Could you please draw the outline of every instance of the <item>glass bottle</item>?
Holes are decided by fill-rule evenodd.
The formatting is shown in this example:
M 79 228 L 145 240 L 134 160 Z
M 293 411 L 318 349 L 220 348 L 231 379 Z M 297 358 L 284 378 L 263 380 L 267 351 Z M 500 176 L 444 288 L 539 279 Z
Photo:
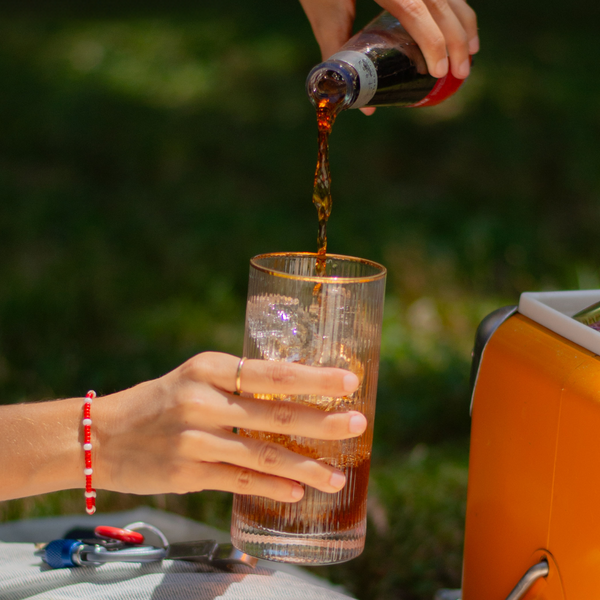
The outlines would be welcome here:
M 580 311 L 573 316 L 574 319 L 590 327 L 595 330 L 600 331 L 600 301 L 593 304 Z
M 429 74 L 424 56 L 416 43 L 394 16 L 384 11 L 346 43 L 340 50 L 325 61 L 312 69 L 308 76 L 306 84 L 307 92 L 314 105 L 327 98 L 331 102 L 341 101 L 340 109 L 359 108 L 366 106 L 391 106 L 414 107 L 436 105 L 455 93 L 465 80 L 455 78 L 450 72 L 439 80 Z

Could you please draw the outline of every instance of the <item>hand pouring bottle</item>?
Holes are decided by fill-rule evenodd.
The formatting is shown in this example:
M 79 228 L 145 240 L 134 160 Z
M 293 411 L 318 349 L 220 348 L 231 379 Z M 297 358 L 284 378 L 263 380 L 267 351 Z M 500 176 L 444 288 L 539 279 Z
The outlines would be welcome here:
M 343 96 L 341 109 L 371 106 L 392 106 L 411 107 L 432 106 L 438 104 L 456 92 L 464 80 L 455 78 L 450 72 L 439 80 L 428 73 L 426 62 L 421 50 L 395 17 L 385 11 L 376 18 L 347 42 L 340 50 L 324 62 L 314 67 L 308 75 L 306 86 L 308 94 L 315 107 L 322 99 Z

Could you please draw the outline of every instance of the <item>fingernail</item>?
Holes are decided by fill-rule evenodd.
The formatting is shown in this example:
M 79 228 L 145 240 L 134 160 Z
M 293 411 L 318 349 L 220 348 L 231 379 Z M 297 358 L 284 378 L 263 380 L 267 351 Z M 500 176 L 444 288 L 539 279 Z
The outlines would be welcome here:
M 448 56 L 438 62 L 433 73 L 430 74 L 437 78 L 441 78 L 447 74 L 449 65 Z
M 346 479 L 345 474 L 335 471 L 331 476 L 329 482 L 332 487 L 336 489 L 341 489 L 345 485 Z
M 344 376 L 343 381 L 343 387 L 346 392 L 350 392 L 355 391 L 359 384 L 359 379 L 354 373 L 349 373 Z
M 478 52 L 480 48 L 480 42 L 478 37 L 477 35 L 469 41 L 468 46 L 468 47 L 470 54 L 474 54 Z
M 469 75 L 470 69 L 470 60 L 468 59 L 461 63 L 457 69 L 457 74 L 456 72 L 457 77 L 461 78 L 465 78 Z
M 297 484 L 294 484 L 291 491 L 291 495 L 293 499 L 298 500 L 302 498 L 304 494 L 304 489 L 301 485 Z
M 367 423 L 365 417 L 361 414 L 354 414 L 350 419 L 348 428 L 350 433 L 362 433 L 366 428 Z

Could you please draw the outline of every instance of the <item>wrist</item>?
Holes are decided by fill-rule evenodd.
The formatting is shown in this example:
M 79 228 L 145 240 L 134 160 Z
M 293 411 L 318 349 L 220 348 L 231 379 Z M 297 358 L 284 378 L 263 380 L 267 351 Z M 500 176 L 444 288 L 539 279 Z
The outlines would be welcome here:
M 91 418 L 92 422 L 91 431 L 93 478 L 94 487 L 98 490 L 122 491 L 115 479 L 115 475 L 122 460 L 118 450 L 118 440 L 124 435 L 128 438 L 133 432 L 122 429 L 124 424 L 116 415 L 123 415 L 119 407 L 123 392 L 118 392 L 107 396 L 99 396 L 93 402 L 91 409 Z

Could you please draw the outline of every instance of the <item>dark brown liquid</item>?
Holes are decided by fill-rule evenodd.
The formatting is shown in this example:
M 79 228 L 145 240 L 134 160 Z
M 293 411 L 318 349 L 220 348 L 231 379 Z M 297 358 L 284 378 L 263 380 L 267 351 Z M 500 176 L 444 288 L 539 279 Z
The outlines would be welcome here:
M 327 249 L 327 222 L 331 213 L 332 206 L 331 187 L 331 180 L 329 164 L 329 136 L 336 117 L 342 105 L 343 97 L 336 97 L 335 99 L 327 98 L 320 100 L 317 106 L 318 144 L 318 153 L 313 192 L 313 202 L 317 209 L 318 215 L 318 254 L 316 268 L 317 274 L 322 277 L 325 273 L 325 260 Z
M 305 496 L 298 503 L 286 503 L 255 496 L 245 496 L 244 518 L 248 524 L 261 529 L 272 530 L 294 534 L 321 534 L 355 528 L 363 521 L 366 515 L 366 503 L 370 464 L 370 455 L 365 457 L 350 457 L 335 461 L 336 465 L 346 476 L 346 484 L 341 491 L 331 494 L 305 486 Z M 279 439 L 278 443 L 299 454 L 316 458 L 314 451 L 302 446 L 287 436 L 276 436 L 280 438 L 288 438 L 286 443 Z M 259 433 L 246 431 L 246 436 L 263 438 Z

